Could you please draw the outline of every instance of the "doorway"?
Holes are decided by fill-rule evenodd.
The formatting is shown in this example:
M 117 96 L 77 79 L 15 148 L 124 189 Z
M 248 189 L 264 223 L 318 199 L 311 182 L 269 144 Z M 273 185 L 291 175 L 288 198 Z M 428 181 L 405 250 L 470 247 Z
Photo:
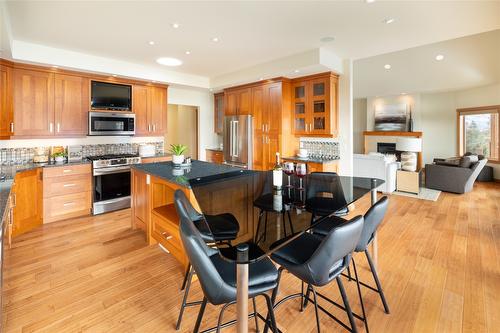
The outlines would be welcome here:
M 187 150 L 185 154 L 186 157 L 190 156 L 193 159 L 198 159 L 198 107 L 185 105 L 169 104 L 168 107 L 168 113 L 167 117 L 168 121 L 167 126 L 167 132 L 165 135 L 165 150 L 168 151 L 171 144 L 182 144 L 186 146 Z

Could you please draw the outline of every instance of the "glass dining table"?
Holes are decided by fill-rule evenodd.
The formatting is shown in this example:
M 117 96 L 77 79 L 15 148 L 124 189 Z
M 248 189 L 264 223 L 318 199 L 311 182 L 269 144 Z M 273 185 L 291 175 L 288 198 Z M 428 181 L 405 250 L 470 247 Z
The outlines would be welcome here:
M 279 187 L 273 186 L 273 178 L 272 171 L 262 171 L 242 170 L 235 173 L 192 179 L 189 183 L 200 209 L 202 213 L 209 214 L 230 213 L 236 216 L 241 216 L 241 202 L 247 202 L 253 206 L 249 209 L 246 236 L 237 238 L 231 245 L 236 247 L 236 251 L 227 251 L 227 244 L 216 244 L 222 257 L 236 265 L 237 275 L 236 287 L 237 291 L 237 333 L 248 333 L 248 282 L 249 264 L 263 259 L 331 216 L 347 210 L 350 205 L 370 193 L 372 206 L 377 200 L 377 188 L 384 183 L 382 179 L 341 176 L 334 173 L 312 173 L 303 177 L 301 182 L 295 175 L 290 186 L 283 176 L 283 186 Z M 230 186 L 245 187 L 245 189 L 234 188 L 239 195 L 220 199 L 214 204 L 213 196 L 220 189 Z M 375 236 L 372 249 L 375 263 L 377 256 L 377 245 Z M 235 177 L 244 181 L 234 182 Z

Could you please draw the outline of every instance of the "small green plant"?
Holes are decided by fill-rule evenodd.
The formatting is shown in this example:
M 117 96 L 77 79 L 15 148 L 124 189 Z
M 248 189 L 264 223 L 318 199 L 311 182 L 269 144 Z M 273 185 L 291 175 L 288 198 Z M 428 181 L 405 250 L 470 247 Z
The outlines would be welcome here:
M 187 150 L 187 146 L 180 144 L 171 144 L 170 146 L 170 150 L 172 153 L 173 154 L 178 156 L 183 155 L 183 153 Z
M 66 153 L 64 151 L 60 151 L 62 152 L 58 152 L 53 154 L 52 155 L 53 158 L 60 157 L 66 157 Z

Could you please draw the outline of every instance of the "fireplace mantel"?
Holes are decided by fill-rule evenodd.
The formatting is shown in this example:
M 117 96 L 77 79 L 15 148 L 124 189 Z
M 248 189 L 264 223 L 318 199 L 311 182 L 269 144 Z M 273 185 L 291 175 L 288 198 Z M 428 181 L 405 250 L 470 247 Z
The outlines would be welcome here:
M 367 154 L 370 152 L 376 152 L 376 144 L 380 142 L 381 143 L 395 143 L 398 137 L 408 137 L 423 138 L 423 132 L 410 132 L 388 131 L 364 131 L 364 153 Z M 423 167 L 423 153 L 419 151 L 417 158 L 417 168 L 419 169 Z

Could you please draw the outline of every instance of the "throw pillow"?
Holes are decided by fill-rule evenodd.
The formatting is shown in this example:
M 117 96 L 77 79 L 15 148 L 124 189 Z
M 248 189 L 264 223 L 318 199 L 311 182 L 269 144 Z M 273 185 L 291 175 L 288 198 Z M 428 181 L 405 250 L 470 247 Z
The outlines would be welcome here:
M 459 166 L 463 168 L 470 168 L 473 163 L 473 160 L 472 155 L 467 155 L 469 156 L 463 156 L 459 161 Z

